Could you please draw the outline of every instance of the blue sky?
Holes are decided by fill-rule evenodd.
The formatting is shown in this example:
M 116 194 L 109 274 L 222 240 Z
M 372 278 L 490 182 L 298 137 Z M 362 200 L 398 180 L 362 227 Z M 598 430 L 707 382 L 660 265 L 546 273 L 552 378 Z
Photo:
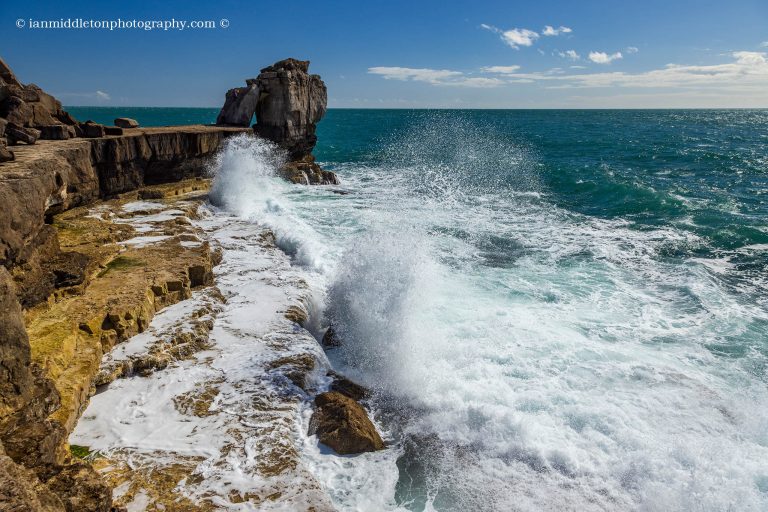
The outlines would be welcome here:
M 23 82 L 36 83 L 70 105 L 181 106 L 221 106 L 226 89 L 244 84 L 244 78 L 256 76 L 260 68 L 288 56 L 311 60 L 311 71 L 320 74 L 328 85 L 330 107 L 562 108 L 665 107 L 768 107 L 768 0 L 692 1 L 421 1 L 221 1 L 195 2 L 168 0 L 161 2 L 0 2 L 0 33 L 3 39 L 2 56 Z M 63 18 L 94 20 L 178 21 L 211 20 L 217 27 L 209 29 L 30 29 L 30 23 Z

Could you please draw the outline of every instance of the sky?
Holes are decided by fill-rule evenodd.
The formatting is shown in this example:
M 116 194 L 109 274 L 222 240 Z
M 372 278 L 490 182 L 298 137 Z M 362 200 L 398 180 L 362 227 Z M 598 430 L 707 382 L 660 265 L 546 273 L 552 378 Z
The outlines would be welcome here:
M 113 0 L 12 2 L 0 0 L 0 54 L 24 83 L 35 83 L 68 105 L 220 107 L 227 89 L 244 85 L 244 79 L 257 76 L 261 68 L 288 56 L 311 61 L 310 71 L 321 75 L 328 87 L 330 108 L 768 108 L 768 0 L 678 1 L 588 1 L 555 0 L 516 1 L 386 0 L 375 1 L 285 0 L 281 2 L 257 0 L 126 2 Z M 113 28 L 44 28 L 44 22 L 65 20 L 113 24 Z M 210 25 L 192 28 L 193 21 Z

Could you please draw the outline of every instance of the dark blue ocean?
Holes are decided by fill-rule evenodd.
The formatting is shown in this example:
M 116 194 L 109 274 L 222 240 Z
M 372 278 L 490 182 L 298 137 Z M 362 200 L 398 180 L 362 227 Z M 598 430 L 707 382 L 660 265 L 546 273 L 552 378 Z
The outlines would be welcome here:
M 768 510 L 768 110 L 330 110 L 318 127 L 317 159 L 342 178 L 340 187 L 296 187 L 251 170 L 264 168 L 263 154 L 242 143 L 234 155 L 242 160 L 242 180 L 263 180 L 231 189 L 244 215 L 273 229 L 280 245 L 306 273 L 308 283 L 317 291 L 319 323 L 332 322 L 345 344 L 327 353 L 337 369 L 373 389 L 377 424 L 392 442 L 391 457 L 349 459 L 345 465 L 316 460 L 315 468 L 341 508 L 360 508 L 359 475 L 381 474 L 387 507 L 415 510 Z M 118 116 L 135 117 L 143 126 L 213 122 L 218 109 L 99 108 L 69 107 L 74 117 L 108 123 Z

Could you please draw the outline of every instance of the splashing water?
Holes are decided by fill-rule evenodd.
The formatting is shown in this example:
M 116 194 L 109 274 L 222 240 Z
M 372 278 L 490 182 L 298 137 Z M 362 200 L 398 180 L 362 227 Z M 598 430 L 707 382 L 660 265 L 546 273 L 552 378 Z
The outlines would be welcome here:
M 273 177 L 274 153 L 234 142 L 220 159 L 212 198 L 246 217 L 273 227 L 280 245 L 315 277 L 311 282 L 325 298 L 325 314 L 345 343 L 328 353 L 337 368 L 375 390 L 376 417 L 390 439 L 399 477 L 389 504 L 413 510 L 765 510 L 768 506 L 768 309 L 764 300 L 768 209 L 760 198 L 768 186 L 757 147 L 768 123 L 759 114 L 553 112 L 354 113 L 331 111 L 319 151 L 344 179 L 345 195 L 323 187 L 292 187 Z M 359 457 L 337 464 L 329 454 L 309 454 L 340 509 L 360 508 L 354 496 L 372 492 L 355 475 L 389 474 L 394 458 Z M 718 158 L 702 155 L 696 143 L 713 141 L 705 150 Z M 721 168 L 723 160 L 740 174 Z

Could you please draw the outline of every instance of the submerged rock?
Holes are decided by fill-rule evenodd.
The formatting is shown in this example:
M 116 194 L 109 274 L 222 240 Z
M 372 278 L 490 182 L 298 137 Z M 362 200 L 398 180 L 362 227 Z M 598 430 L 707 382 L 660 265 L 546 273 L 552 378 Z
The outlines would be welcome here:
M 330 447 L 339 454 L 354 454 L 380 450 L 385 447 L 384 443 L 372 422 L 371 422 L 362 406 L 351 398 L 335 391 L 319 394 L 315 399 L 316 410 L 311 417 L 309 431 L 310 435 L 316 434 L 320 442 Z

